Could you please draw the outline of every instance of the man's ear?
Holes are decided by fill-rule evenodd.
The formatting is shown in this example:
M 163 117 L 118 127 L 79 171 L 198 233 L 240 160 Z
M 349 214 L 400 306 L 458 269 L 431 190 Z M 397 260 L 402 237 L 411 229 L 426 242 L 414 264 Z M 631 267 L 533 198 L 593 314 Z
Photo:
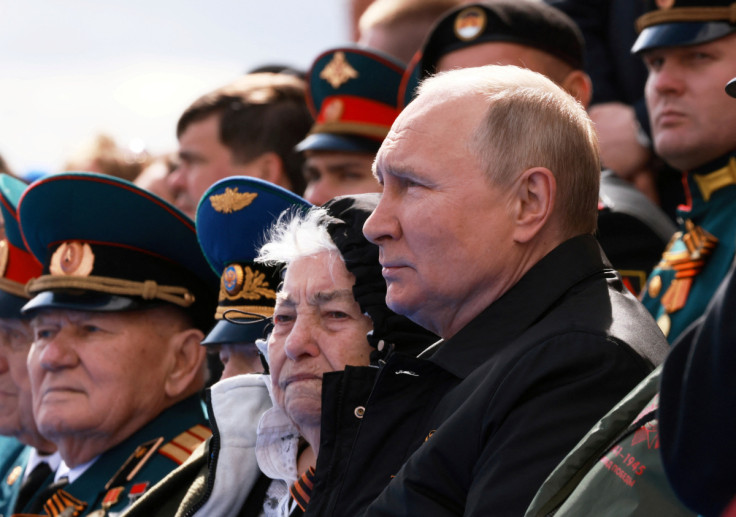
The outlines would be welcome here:
M 516 208 L 515 217 L 515 227 L 513 237 L 517 243 L 527 243 L 534 239 L 542 230 L 550 219 L 554 209 L 556 196 L 556 180 L 553 174 L 549 169 L 542 167 L 534 167 L 523 172 L 516 181 L 514 185 L 516 199 L 512 200 Z
M 285 173 L 283 161 L 277 153 L 273 152 L 267 152 L 256 158 L 256 164 L 260 173 L 259 177 L 265 180 L 288 189 L 292 187 L 291 183 Z
M 189 328 L 172 334 L 169 338 L 169 346 L 172 354 L 170 364 L 165 383 L 165 391 L 167 396 L 173 399 L 180 399 L 197 391 L 202 387 L 204 380 L 204 364 L 206 353 L 206 348 L 200 344 L 205 335 L 198 329 Z
M 565 78 L 560 85 L 562 88 L 578 100 L 586 110 L 588 109 L 592 96 L 593 91 L 592 82 L 588 74 L 581 70 L 572 70 Z

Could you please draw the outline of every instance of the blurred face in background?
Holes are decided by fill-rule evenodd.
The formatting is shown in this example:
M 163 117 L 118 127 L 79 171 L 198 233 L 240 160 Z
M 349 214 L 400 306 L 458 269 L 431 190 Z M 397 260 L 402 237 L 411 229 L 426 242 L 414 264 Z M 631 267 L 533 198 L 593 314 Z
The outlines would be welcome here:
M 381 192 L 381 187 L 372 173 L 372 165 L 375 155 L 370 153 L 327 151 L 305 151 L 306 160 L 303 169 L 307 184 L 304 196 L 306 200 L 315 205 L 321 205 L 334 198 L 343 195 L 376 192 Z

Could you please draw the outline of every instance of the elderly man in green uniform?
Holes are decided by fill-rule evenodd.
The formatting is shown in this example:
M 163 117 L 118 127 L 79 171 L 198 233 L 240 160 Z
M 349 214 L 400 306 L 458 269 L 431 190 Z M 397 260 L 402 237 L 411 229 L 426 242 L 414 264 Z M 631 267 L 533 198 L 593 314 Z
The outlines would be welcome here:
M 78 516 L 89 515 L 100 516 L 117 513 L 189 457 L 192 451 L 211 434 L 198 395 L 205 382 L 203 330 L 210 326 L 216 282 L 199 248 L 193 222 L 169 204 L 123 180 L 96 174 L 66 173 L 37 182 L 24 193 L 18 208 L 22 236 L 29 250 L 43 266 L 43 275 L 28 283 L 28 292 L 34 296 L 22 309 L 31 318 L 34 340 L 28 359 L 35 419 L 41 432 L 58 447 L 62 462 L 55 474 L 22 510 L 22 514 Z
M 17 203 L 26 187 L 25 183 L 5 174 L 0 174 L 0 207 L 5 225 L 6 238 L 0 241 L 0 434 L 5 435 L 0 438 L 0 515 L 11 515 L 15 507 L 21 508 L 46 479 L 58 466 L 60 460 L 55 446 L 40 434 L 33 418 L 30 383 L 26 363 L 32 339 L 29 318 L 21 316 L 21 308 L 30 299 L 25 292 L 25 283 L 41 274 L 41 267 L 25 249 L 16 218 Z
M 657 153 L 673 167 L 683 172 L 688 203 L 677 214 L 683 222 L 649 279 L 643 301 L 672 343 L 690 323 L 701 315 L 729 268 L 736 249 L 736 126 L 736 106 L 724 91 L 724 85 L 732 78 L 736 65 L 736 28 L 732 15 L 736 3 L 729 1 L 678 0 L 665 2 L 659 0 L 636 22 L 641 33 L 632 50 L 642 57 L 649 71 L 645 95 L 650 115 L 654 146 Z
M 641 54 L 649 69 L 646 96 L 651 118 L 655 150 L 672 165 L 683 171 L 689 191 L 689 205 L 681 209 L 682 226 L 650 278 L 643 299 L 671 343 L 681 343 L 686 348 L 698 326 L 691 324 L 700 317 L 725 277 L 733 261 L 736 235 L 736 131 L 733 126 L 736 105 L 723 89 L 736 67 L 736 28 L 729 15 L 736 4 L 724 1 L 696 1 L 651 2 L 647 13 L 637 21 L 641 32 L 632 50 Z M 597 423 L 546 480 L 527 511 L 527 516 L 555 515 L 560 516 L 597 515 L 693 515 L 675 496 L 665 475 L 660 453 L 658 409 L 661 368 L 657 368 Z
M 198 238 L 203 252 L 212 269 L 221 276 L 218 305 L 215 314 L 216 323 L 202 344 L 209 348 L 217 347 L 224 364 L 223 378 L 207 391 L 208 414 L 213 428 L 213 437 L 195 452 L 186 463 L 172 473 L 125 513 L 126 517 L 163 517 L 179 514 L 223 517 L 238 514 L 242 507 L 245 515 L 259 515 L 271 480 L 262 475 L 255 461 L 256 427 L 262 414 L 272 406 L 267 389 L 268 376 L 248 375 L 263 370 L 255 341 L 265 337 L 275 306 L 277 289 L 281 280 L 280 269 L 254 263 L 268 227 L 276 222 L 282 212 L 310 206 L 302 198 L 274 184 L 252 177 L 235 176 L 218 181 L 207 190 L 198 205 L 196 222 Z M 215 477 L 215 470 L 225 473 Z
M 409 98 L 413 92 L 417 80 L 437 72 L 493 64 L 521 66 L 545 75 L 554 81 L 588 108 L 592 95 L 591 79 L 583 69 L 584 44 L 582 36 L 572 20 L 559 10 L 543 3 L 526 0 L 489 0 L 459 7 L 447 13 L 434 27 L 422 49 L 410 66 L 402 85 L 402 94 Z M 607 257 L 619 272 L 628 288 L 635 294 L 640 293 L 650 272 L 676 229 L 668 217 L 642 193 L 609 169 L 604 169 L 601 174 L 596 235 Z
M 405 65 L 380 51 L 356 47 L 340 47 L 326 51 L 316 58 L 308 75 L 308 105 L 315 119 L 315 123 L 306 138 L 295 147 L 305 155 L 304 173 L 307 184 L 304 196 L 311 203 L 320 205 L 337 196 L 381 191 L 381 187 L 374 177 L 371 168 L 376 153 L 401 109 L 397 105 L 397 96 Z

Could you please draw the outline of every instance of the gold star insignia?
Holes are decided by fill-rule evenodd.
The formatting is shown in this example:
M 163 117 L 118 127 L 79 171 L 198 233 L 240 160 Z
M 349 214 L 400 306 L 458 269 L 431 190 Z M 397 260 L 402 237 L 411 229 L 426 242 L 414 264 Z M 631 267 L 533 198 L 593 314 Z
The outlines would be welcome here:
M 325 67 L 320 74 L 319 77 L 327 81 L 332 87 L 336 89 L 350 80 L 358 77 L 359 75 L 357 71 L 347 62 L 344 52 L 336 52 L 333 58 Z

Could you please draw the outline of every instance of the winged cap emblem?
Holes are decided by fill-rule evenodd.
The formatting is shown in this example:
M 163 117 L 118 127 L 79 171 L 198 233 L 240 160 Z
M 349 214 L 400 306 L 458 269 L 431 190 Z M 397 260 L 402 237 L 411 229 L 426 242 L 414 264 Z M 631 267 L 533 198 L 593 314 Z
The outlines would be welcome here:
M 250 205 L 258 195 L 257 193 L 242 192 L 242 193 L 238 192 L 237 187 L 233 188 L 226 187 L 225 192 L 218 195 L 211 195 L 209 199 L 215 211 L 226 214 L 238 211 Z

